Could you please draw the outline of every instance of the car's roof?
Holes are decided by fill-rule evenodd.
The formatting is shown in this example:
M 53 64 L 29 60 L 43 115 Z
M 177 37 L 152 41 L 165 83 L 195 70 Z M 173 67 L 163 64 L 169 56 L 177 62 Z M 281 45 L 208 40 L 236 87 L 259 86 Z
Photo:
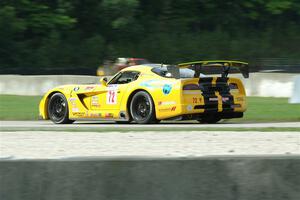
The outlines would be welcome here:
M 159 67 L 162 65 L 160 64 L 144 64 L 140 65 L 136 65 L 128 67 L 125 68 L 120 71 L 134 71 L 147 72 L 151 72 L 151 69 L 155 67 Z

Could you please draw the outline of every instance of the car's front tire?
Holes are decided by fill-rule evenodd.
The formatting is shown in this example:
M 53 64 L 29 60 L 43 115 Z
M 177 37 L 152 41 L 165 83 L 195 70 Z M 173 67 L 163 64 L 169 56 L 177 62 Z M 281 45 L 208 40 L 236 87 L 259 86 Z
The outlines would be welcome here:
M 140 124 L 143 124 L 156 123 L 157 121 L 155 114 L 155 107 L 153 101 L 151 97 L 147 92 L 143 91 L 138 91 L 133 97 L 130 103 L 130 112 L 132 119 L 136 122 Z
M 55 94 L 51 96 L 48 102 L 47 108 L 48 110 L 48 115 L 51 121 L 57 124 L 66 124 L 73 123 L 74 121 L 69 119 L 69 114 L 68 103 L 66 97 L 61 93 L 55 93 Z

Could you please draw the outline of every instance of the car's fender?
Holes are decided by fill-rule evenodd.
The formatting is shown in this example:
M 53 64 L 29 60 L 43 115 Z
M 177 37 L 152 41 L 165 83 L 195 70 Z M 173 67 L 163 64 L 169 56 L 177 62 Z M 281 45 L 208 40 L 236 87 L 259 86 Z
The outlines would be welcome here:
M 170 117 L 176 114 L 180 109 L 180 107 L 176 104 L 180 104 L 180 93 L 179 95 L 180 86 L 177 84 L 180 82 L 173 79 L 164 79 L 162 78 L 157 80 L 153 79 L 149 79 L 147 80 L 143 79 L 133 84 L 129 87 L 127 89 L 126 93 L 124 97 L 124 100 L 120 108 L 120 111 L 125 111 L 129 114 L 129 108 L 130 102 L 134 94 L 139 91 L 145 91 L 150 94 L 154 103 L 155 108 L 155 112 L 158 119 Z M 165 86 L 170 86 L 170 91 L 164 94 L 163 90 Z M 165 110 L 169 109 L 169 106 L 172 112 L 168 113 L 168 112 L 159 111 L 161 110 Z M 172 103 L 173 105 L 162 104 L 162 102 L 169 103 L 173 102 Z M 156 80 L 158 84 L 155 83 Z
M 48 102 L 51 96 L 56 93 L 61 93 L 68 99 L 72 90 L 75 87 L 72 85 L 67 85 L 65 86 L 59 86 L 50 90 L 44 95 L 39 104 L 39 114 L 40 118 L 45 119 L 49 119 L 47 108 L 48 104 Z M 68 103 L 69 105 L 69 102 Z

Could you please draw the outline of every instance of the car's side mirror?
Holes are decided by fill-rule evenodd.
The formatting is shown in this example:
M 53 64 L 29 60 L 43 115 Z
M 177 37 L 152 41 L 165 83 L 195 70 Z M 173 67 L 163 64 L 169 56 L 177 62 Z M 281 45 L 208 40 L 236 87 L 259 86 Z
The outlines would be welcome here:
M 107 84 L 107 80 L 108 82 L 107 77 L 102 77 L 100 80 L 100 84 L 106 86 Z

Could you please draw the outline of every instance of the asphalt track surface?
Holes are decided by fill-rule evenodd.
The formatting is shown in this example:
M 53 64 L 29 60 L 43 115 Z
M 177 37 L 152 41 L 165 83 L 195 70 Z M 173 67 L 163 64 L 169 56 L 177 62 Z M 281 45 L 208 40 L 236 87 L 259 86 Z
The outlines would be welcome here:
M 151 157 L 160 158 L 183 158 L 213 156 L 248 156 L 279 155 L 300 155 L 300 131 L 268 132 L 261 132 L 256 130 L 240 131 L 222 131 L 222 128 L 252 128 L 289 127 L 296 128 L 300 127 L 300 122 L 270 123 L 258 123 L 246 124 L 240 123 L 200 124 L 192 122 L 180 123 L 176 124 L 167 122 L 153 125 L 143 125 L 131 124 L 123 125 L 107 122 L 80 122 L 68 125 L 56 125 L 49 121 L 0 121 L 0 160 L 13 159 L 54 159 L 84 157 L 111 157 L 123 159 L 128 157 L 132 158 L 147 158 Z M 208 131 L 204 128 L 216 128 L 218 130 Z M 154 127 L 160 127 L 156 130 Z M 197 129 L 188 129 L 192 127 Z M 128 128 L 127 131 L 121 131 Z
M 300 128 L 300 122 L 290 122 L 268 123 L 241 123 L 223 122 L 215 124 L 201 124 L 194 121 L 182 121 L 178 122 L 170 121 L 162 122 L 158 124 L 148 124 L 144 125 L 136 124 L 130 123 L 132 124 L 116 124 L 115 122 L 85 121 L 79 121 L 72 124 L 54 124 L 48 120 L 40 120 L 38 121 L 0 121 L 0 131 L 2 127 L 3 128 L 73 128 L 71 127 L 78 128 L 99 128 L 97 129 L 106 128 L 114 128 L 118 129 L 127 128 L 146 128 L 148 129 L 152 127 L 157 128 L 174 128 L 175 131 L 177 127 L 178 128 L 237 128 L 287 128 L 285 127 L 294 128 Z

